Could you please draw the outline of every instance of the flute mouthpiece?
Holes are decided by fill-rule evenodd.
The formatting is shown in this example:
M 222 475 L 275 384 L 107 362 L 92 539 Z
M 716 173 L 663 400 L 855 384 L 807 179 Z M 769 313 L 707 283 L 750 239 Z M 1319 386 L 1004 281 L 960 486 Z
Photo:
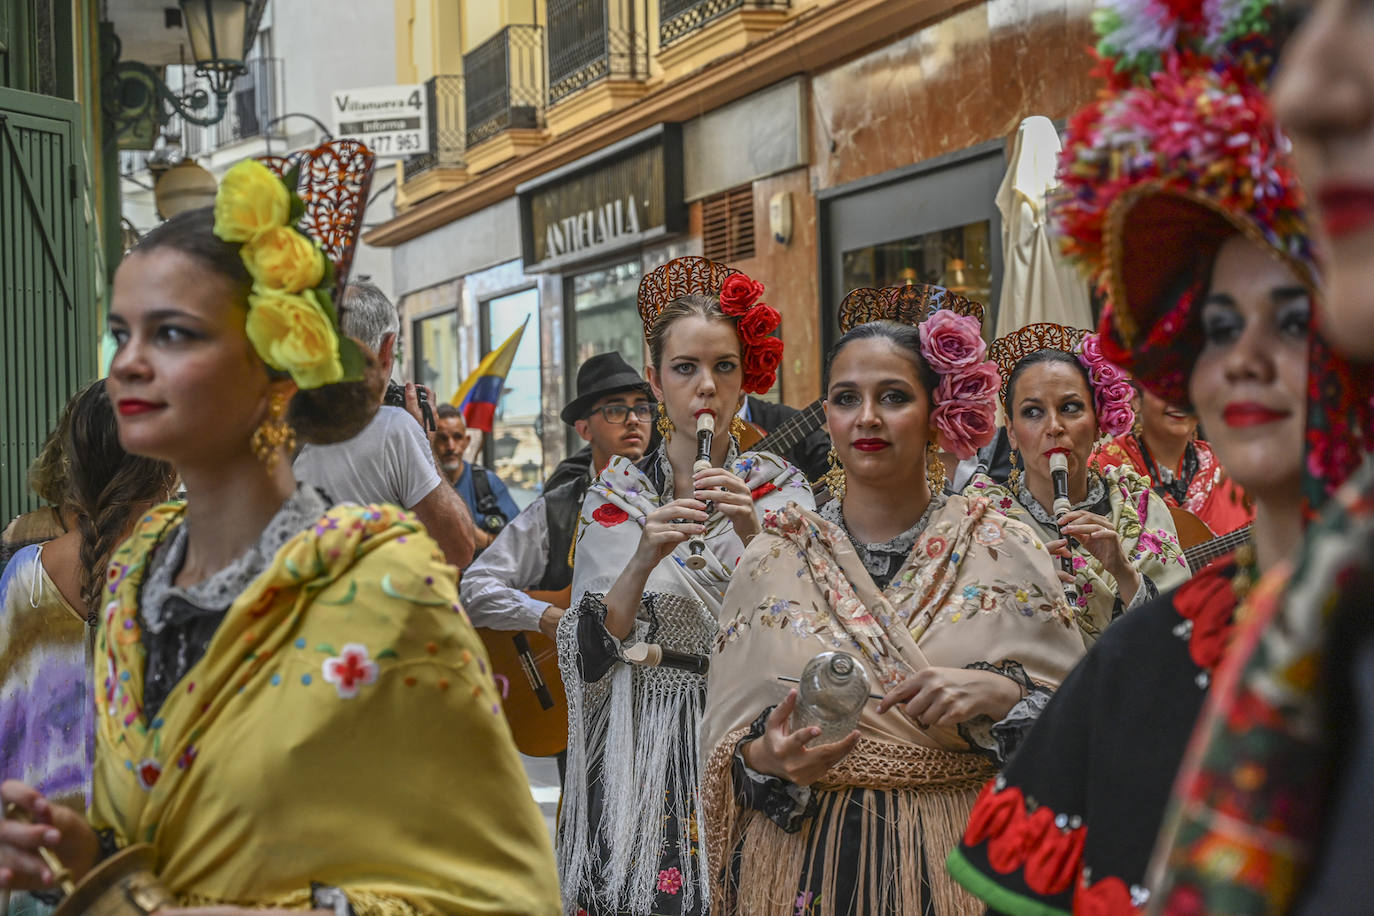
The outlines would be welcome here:
M 1052 474 L 1056 471 L 1063 471 L 1067 472 L 1067 457 L 1065 453 L 1057 450 L 1049 455 L 1049 468 Z
M 707 409 L 696 413 L 696 428 L 697 432 L 706 431 L 714 432 L 715 426 L 715 414 Z

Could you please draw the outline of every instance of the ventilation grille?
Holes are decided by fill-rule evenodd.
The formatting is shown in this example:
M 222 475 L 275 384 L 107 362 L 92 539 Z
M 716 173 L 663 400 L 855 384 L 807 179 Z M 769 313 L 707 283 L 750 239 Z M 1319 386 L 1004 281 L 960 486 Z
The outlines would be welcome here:
M 703 204 L 703 255 L 709 259 L 729 263 L 753 257 L 755 253 L 754 210 L 753 190 L 751 185 L 744 185 L 704 199 Z

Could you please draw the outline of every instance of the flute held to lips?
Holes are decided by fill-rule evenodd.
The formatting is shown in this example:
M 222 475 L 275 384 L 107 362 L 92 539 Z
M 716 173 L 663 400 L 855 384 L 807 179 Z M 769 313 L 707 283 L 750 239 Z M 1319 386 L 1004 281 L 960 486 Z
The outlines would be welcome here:
M 692 466 L 695 473 L 711 467 L 711 453 L 715 423 L 715 416 L 710 410 L 702 410 L 696 414 L 697 457 Z M 704 553 L 706 545 L 703 537 L 699 535 L 689 539 L 689 556 L 685 563 L 688 569 L 695 570 L 703 569 L 706 565 Z
M 1055 451 L 1049 455 L 1049 465 L 1054 495 L 1053 512 L 1057 523 L 1072 509 L 1068 492 L 1067 457 L 1063 451 Z M 1076 606 L 1078 595 L 1076 585 L 1067 582 L 1064 587 L 1066 596 L 1071 606 Z M 1075 571 L 1071 557 L 1061 557 L 1060 562 L 1065 572 L 1073 577 Z M 1070 551 L 1077 546 L 1073 538 L 1067 538 L 1067 546 Z

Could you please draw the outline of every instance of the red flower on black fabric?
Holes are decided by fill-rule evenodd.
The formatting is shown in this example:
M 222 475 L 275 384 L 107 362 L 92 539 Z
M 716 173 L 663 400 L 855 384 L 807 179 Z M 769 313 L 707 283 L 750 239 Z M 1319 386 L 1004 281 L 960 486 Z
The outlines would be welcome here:
M 606 503 L 594 510 L 591 518 L 604 527 L 613 527 L 622 523 L 628 519 L 628 512 L 610 503 Z
M 1019 788 L 1011 786 L 998 790 L 996 779 L 985 787 L 974 804 L 964 836 L 964 844 L 971 847 L 987 841 L 988 864 L 1000 874 L 1008 874 L 1021 868 L 1027 887 L 1043 896 L 1054 896 L 1071 888 L 1081 872 L 1086 829 L 1077 818 L 1071 819 L 1043 805 L 1028 814 L 1024 796 Z
M 1094 883 L 1089 887 L 1079 887 L 1074 896 L 1073 903 L 1073 916 L 1122 916 L 1138 912 L 1131 899 L 1130 891 L 1124 881 L 1115 876 L 1109 876 Z
M 1210 674 L 1221 661 L 1229 644 L 1237 600 L 1230 575 L 1214 570 L 1196 575 L 1180 588 L 1174 599 L 1175 609 L 1180 616 L 1192 622 L 1192 630 L 1189 639 L 1189 654 L 1195 664 Z
M 719 296 L 722 311 L 727 315 L 736 316 L 742 315 L 757 301 L 764 291 L 763 284 L 755 281 L 742 273 L 734 273 L 724 281 Z

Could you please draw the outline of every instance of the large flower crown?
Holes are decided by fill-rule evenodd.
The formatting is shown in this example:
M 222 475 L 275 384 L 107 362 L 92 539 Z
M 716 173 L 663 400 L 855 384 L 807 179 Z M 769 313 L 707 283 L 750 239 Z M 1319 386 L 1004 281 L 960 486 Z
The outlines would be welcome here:
M 740 341 L 743 372 L 742 391 L 763 395 L 773 387 L 783 351 L 783 341 L 771 335 L 780 325 L 781 317 L 778 311 L 760 301 L 765 286 L 735 269 L 703 257 L 690 256 L 675 259 L 645 275 L 638 288 L 638 306 L 646 334 L 650 332 L 665 307 L 675 299 L 688 295 L 704 295 L 718 298 L 722 312 L 734 321 Z
M 252 279 L 246 333 L 259 356 L 273 369 L 287 372 L 302 390 L 362 377 L 366 362 L 358 345 L 341 333 L 331 291 L 335 283 L 335 268 L 317 243 L 295 227 L 307 209 L 295 190 L 299 176 L 296 168 L 281 177 L 257 160 L 243 160 L 230 169 L 219 184 L 214 207 L 214 233 L 220 240 L 240 244 L 241 259 Z
M 932 406 L 929 423 L 936 434 L 936 446 L 964 460 L 996 437 L 994 394 L 997 390 L 998 374 L 995 363 L 985 360 L 987 348 L 981 335 L 982 305 L 935 285 L 912 285 L 879 289 L 863 288 L 851 291 L 840 305 L 839 322 L 842 333 L 872 321 L 890 320 L 916 327 L 920 336 L 922 359 L 941 379 L 931 395 Z
M 1081 329 L 1046 322 L 1028 325 L 995 340 L 989 350 L 999 369 L 1001 381 L 999 396 L 1005 412 L 1010 413 L 1007 401 L 1011 377 L 1020 361 L 1032 353 L 1047 349 L 1060 351 L 1074 357 L 1087 373 L 1099 430 L 1108 436 L 1117 436 L 1129 430 L 1134 424 L 1135 414 L 1132 405 L 1135 391 L 1126 374 L 1103 355 L 1100 335 Z
M 1100 0 L 1093 20 L 1100 34 L 1098 75 L 1105 81 L 1096 100 L 1071 117 L 1060 162 L 1061 184 L 1051 212 L 1064 252 L 1092 278 L 1108 299 L 1100 325 L 1102 352 L 1167 401 L 1187 403 L 1186 380 L 1203 340 L 1194 306 L 1205 285 L 1212 260 L 1224 240 L 1238 232 L 1274 254 L 1314 289 L 1316 272 L 1302 196 L 1289 157 L 1289 143 L 1277 127 L 1264 90 L 1273 58 L 1274 0 Z

